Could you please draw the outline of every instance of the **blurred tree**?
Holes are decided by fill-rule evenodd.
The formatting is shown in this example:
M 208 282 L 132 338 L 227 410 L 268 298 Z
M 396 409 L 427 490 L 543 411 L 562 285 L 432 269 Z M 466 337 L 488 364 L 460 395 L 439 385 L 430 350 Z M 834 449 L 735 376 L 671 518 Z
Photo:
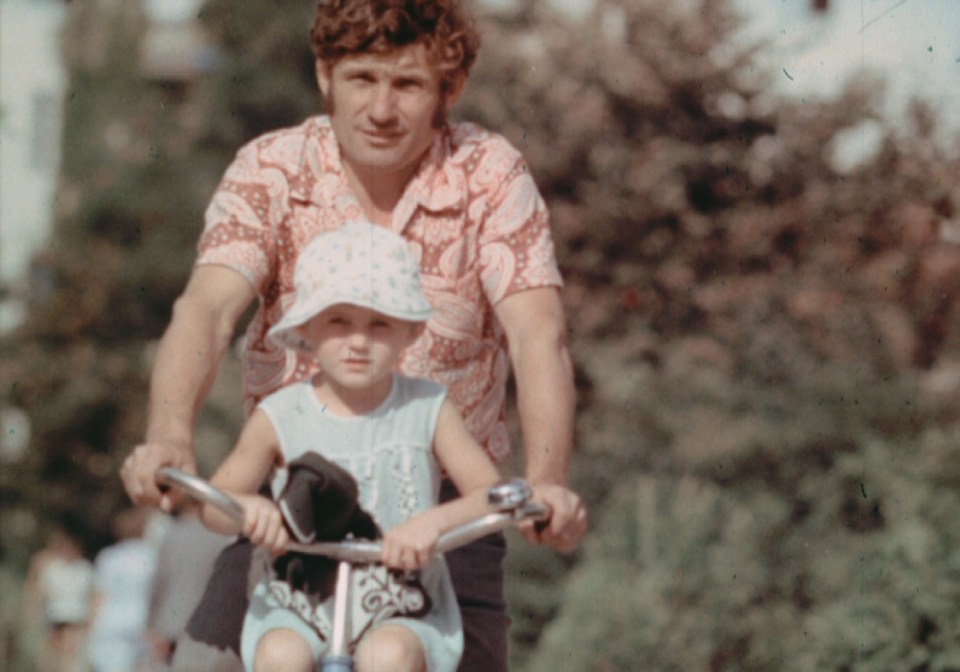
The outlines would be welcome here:
M 12 382 L 3 401 L 28 409 L 34 429 L 32 447 L 23 462 L 6 466 L 0 475 L 0 500 L 5 510 L 22 511 L 39 521 L 64 515 L 84 503 L 87 542 L 92 551 L 108 541 L 109 520 L 125 500 L 117 475 L 119 462 L 142 435 L 151 341 L 159 337 L 188 274 L 206 202 L 229 157 L 204 145 L 203 106 L 209 83 L 202 78 L 184 82 L 153 79 L 144 75 L 138 55 L 147 23 L 138 3 L 93 1 L 71 4 L 62 42 L 70 83 L 63 135 L 63 153 L 53 246 L 34 263 L 35 282 L 28 322 L 0 346 L 4 379 Z M 0 535 L 0 552 L 22 562 L 31 542 L 37 539 L 37 526 L 21 525 Z
M 204 123 L 202 145 L 214 149 L 222 156 L 231 158 L 243 143 L 262 133 L 298 123 L 306 117 L 319 112 L 320 98 L 315 82 L 314 63 L 309 38 L 316 3 L 309 0 L 284 0 L 276 2 L 208 0 L 201 18 L 212 40 L 220 49 L 221 65 L 206 84 L 202 98 Z
M 754 45 L 736 44 L 737 19 L 725 2 L 598 1 L 587 19 L 573 24 L 529 3 L 498 36 L 498 48 L 482 57 L 464 106 L 525 148 L 555 215 L 577 359 L 592 387 L 592 403 L 580 416 L 581 458 L 575 478 L 602 523 L 566 596 L 554 590 L 563 565 L 546 572 L 540 558 L 514 555 L 515 571 L 527 579 L 513 594 L 525 640 L 515 653 L 520 667 L 534 669 L 847 669 L 856 662 L 855 625 L 840 631 L 834 654 L 801 656 L 812 645 L 784 630 L 799 611 L 815 610 L 822 637 L 854 598 L 849 580 L 861 566 L 855 552 L 895 546 L 903 528 L 886 518 L 886 496 L 861 503 L 850 466 L 869 462 L 871 481 L 883 492 L 906 487 L 866 454 L 894 457 L 932 425 L 956 426 L 957 413 L 945 400 L 958 391 L 956 286 L 960 278 L 960 252 L 944 233 L 957 224 L 957 149 L 943 150 L 933 139 L 934 116 L 920 104 L 910 125 L 889 133 L 878 154 L 847 163 L 842 140 L 879 121 L 883 82 L 861 79 L 835 101 L 777 101 L 753 63 Z M 870 584 L 871 598 L 897 616 L 864 620 L 864 641 L 898 643 L 869 652 L 883 669 L 949 664 L 956 650 L 924 649 L 914 632 L 954 627 L 952 613 L 941 605 L 921 628 L 915 615 L 894 605 L 911 600 L 902 585 L 915 570 L 879 550 L 872 557 L 902 574 Z M 680 496 L 655 513 L 645 511 L 646 498 L 622 508 L 605 502 L 609 493 L 631 488 L 637 471 L 653 473 L 665 493 L 681 487 L 713 493 L 704 510 L 720 514 L 700 532 L 689 527 L 696 503 Z M 652 566 L 621 552 L 621 532 L 656 514 L 664 550 Z M 854 532 L 843 539 L 853 551 L 823 564 L 815 553 L 786 554 L 783 537 L 833 542 L 837 524 Z M 807 574 L 836 571 L 847 577 L 827 591 L 806 593 Z M 724 515 L 747 520 L 732 542 L 722 535 Z M 737 583 L 712 575 L 716 565 L 735 567 L 745 560 Z M 559 613 L 542 646 L 527 660 L 537 632 Z M 818 500 L 819 487 L 847 493 L 842 504 Z M 934 530 L 945 522 L 924 520 Z

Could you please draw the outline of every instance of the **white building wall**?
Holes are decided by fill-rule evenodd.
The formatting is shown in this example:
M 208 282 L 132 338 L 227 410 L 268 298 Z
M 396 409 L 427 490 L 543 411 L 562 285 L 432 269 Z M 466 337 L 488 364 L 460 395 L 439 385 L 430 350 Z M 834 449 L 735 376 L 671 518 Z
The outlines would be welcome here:
M 960 0 L 830 0 L 827 12 L 813 12 L 811 0 L 735 0 L 749 21 L 743 36 L 748 41 L 763 40 L 771 45 L 762 65 L 777 76 L 774 82 L 779 93 L 806 100 L 831 99 L 845 86 L 865 77 L 878 76 L 887 80 L 885 112 L 889 123 L 896 125 L 902 121 L 904 111 L 912 98 L 920 98 L 932 104 L 949 134 L 960 132 L 960 117 L 956 113 L 960 100 Z
M 46 245 L 50 235 L 57 176 L 59 168 L 63 100 L 66 88 L 66 75 L 60 60 L 59 35 L 65 12 L 65 3 L 60 0 L 0 0 L 0 283 L 15 290 L 24 279 L 32 255 Z M 16 325 L 22 317 L 22 309 L 14 298 L 0 303 L 0 333 Z

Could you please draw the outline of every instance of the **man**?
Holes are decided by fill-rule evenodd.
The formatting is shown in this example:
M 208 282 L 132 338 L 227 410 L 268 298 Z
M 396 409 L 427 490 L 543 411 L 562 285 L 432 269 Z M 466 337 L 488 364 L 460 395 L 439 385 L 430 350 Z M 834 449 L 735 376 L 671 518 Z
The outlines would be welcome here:
M 248 414 L 266 393 L 317 372 L 316 364 L 306 356 L 276 348 L 265 336 L 293 302 L 292 274 L 298 251 L 316 234 L 361 217 L 401 233 L 419 253 L 424 288 L 436 312 L 422 337 L 404 354 L 400 371 L 444 383 L 472 433 L 499 462 L 510 453 L 503 413 L 509 367 L 514 367 L 527 479 L 555 514 L 546 530 L 525 529 L 527 539 L 564 551 L 574 548 L 586 530 L 586 513 L 578 496 L 565 487 L 573 432 L 574 393 L 564 318 L 546 208 L 520 154 L 502 138 L 470 124 L 447 124 L 447 114 L 461 94 L 480 41 L 455 0 L 330 0 L 320 5 L 312 32 L 318 83 L 330 112 L 295 127 L 267 134 L 244 147 L 227 171 L 208 210 L 196 265 L 158 350 L 153 376 L 146 440 L 127 458 L 121 473 L 132 500 L 169 509 L 174 500 L 157 489 L 153 473 L 164 464 L 194 471 L 194 423 L 240 316 L 256 297 L 260 305 L 247 331 L 244 354 L 244 396 Z M 506 671 L 507 620 L 502 590 L 503 538 L 488 538 L 447 557 L 465 621 L 466 650 L 460 670 Z M 205 611 L 202 603 L 193 621 L 192 641 L 178 644 L 178 658 L 206 642 L 220 648 L 229 613 Z M 225 583 L 239 564 L 222 558 L 213 582 Z

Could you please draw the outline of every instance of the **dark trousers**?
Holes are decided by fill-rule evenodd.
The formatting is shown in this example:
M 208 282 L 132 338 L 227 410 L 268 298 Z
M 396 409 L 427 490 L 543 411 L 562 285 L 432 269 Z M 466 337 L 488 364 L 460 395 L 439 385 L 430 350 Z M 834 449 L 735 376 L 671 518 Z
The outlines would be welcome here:
M 264 563 L 252 562 L 254 547 L 246 541 L 240 541 L 224 550 L 216 561 L 212 576 L 201 600 L 177 644 L 172 665 L 172 672 L 243 672 L 239 651 L 242 626 L 252 588 L 260 579 L 259 572 Z M 464 629 L 465 651 L 458 672 L 508 672 L 508 636 L 509 624 L 503 588 L 503 563 L 506 553 L 506 544 L 503 535 L 497 533 L 445 554 L 460 607 Z M 457 496 L 452 484 L 445 481 L 441 491 L 441 502 Z

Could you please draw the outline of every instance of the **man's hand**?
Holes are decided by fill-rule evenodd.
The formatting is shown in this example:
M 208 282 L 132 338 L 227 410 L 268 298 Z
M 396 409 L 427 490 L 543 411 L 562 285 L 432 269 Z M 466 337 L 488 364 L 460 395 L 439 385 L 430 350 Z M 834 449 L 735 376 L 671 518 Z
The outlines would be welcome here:
M 570 489 L 554 484 L 533 485 L 533 500 L 549 505 L 552 511 L 551 518 L 545 528 L 539 531 L 534 523 L 523 524 L 520 528 L 525 537 L 530 543 L 547 545 L 562 553 L 570 552 L 579 544 L 586 532 L 588 519 L 587 512 L 580 497 Z
M 175 490 L 163 491 L 158 487 L 156 476 L 158 469 L 165 466 L 173 467 L 192 474 L 196 473 L 195 459 L 191 448 L 187 445 L 167 442 L 155 442 L 138 445 L 124 461 L 120 473 L 126 492 L 135 505 L 156 506 L 166 513 L 171 512 L 182 494 Z

